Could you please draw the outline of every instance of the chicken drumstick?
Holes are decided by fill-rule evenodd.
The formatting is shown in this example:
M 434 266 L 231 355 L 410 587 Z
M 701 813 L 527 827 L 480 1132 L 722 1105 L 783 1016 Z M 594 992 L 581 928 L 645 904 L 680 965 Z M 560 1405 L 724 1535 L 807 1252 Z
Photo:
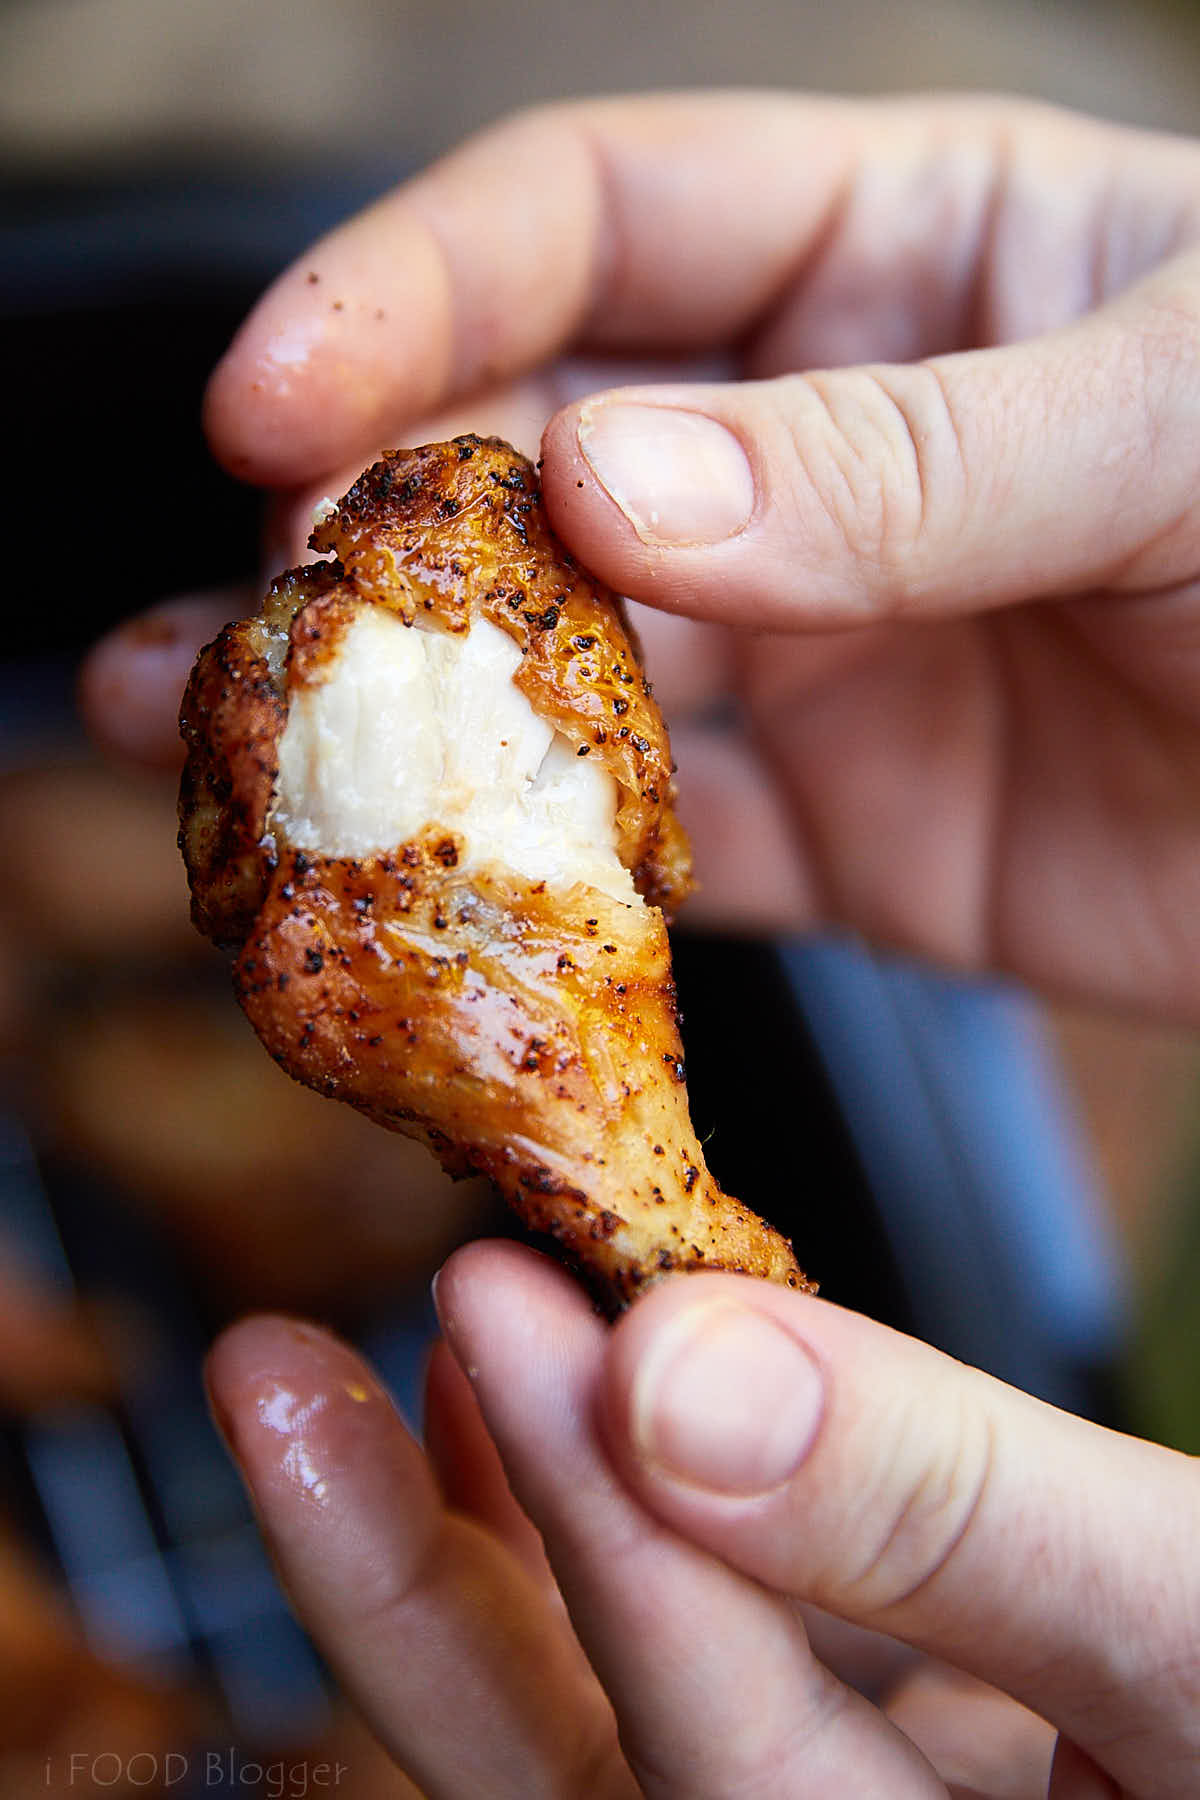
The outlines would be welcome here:
M 690 886 L 689 848 L 674 815 L 668 737 L 617 602 L 578 567 L 548 529 L 534 468 L 503 441 L 470 436 L 384 456 L 321 518 L 310 545 L 334 556 L 277 579 L 260 616 L 228 626 L 195 665 L 180 718 L 188 754 L 181 796 L 181 836 L 199 929 L 236 949 L 235 991 L 273 1057 L 300 1080 L 428 1143 L 450 1172 L 486 1172 L 531 1229 L 550 1235 L 610 1307 L 619 1307 L 665 1269 L 704 1265 L 807 1286 L 783 1237 L 721 1191 L 709 1173 L 689 1118 L 665 919 Z

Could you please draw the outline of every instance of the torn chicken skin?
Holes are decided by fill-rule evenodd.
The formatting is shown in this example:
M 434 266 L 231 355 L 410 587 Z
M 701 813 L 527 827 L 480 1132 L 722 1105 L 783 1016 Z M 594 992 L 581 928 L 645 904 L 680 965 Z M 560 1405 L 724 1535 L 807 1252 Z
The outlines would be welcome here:
M 332 558 L 282 575 L 258 617 L 230 625 L 198 658 L 180 719 L 187 750 L 180 832 L 199 929 L 237 951 L 233 977 L 240 1002 L 271 1055 L 297 1079 L 427 1143 L 451 1173 L 486 1173 L 531 1230 L 551 1237 L 611 1311 L 668 1269 L 698 1267 L 738 1270 L 805 1287 L 787 1241 L 719 1188 L 708 1170 L 689 1115 L 665 921 L 690 887 L 689 847 L 674 815 L 669 739 L 618 602 L 576 565 L 548 528 L 534 468 L 503 441 L 467 436 L 385 456 L 324 512 L 309 544 Z

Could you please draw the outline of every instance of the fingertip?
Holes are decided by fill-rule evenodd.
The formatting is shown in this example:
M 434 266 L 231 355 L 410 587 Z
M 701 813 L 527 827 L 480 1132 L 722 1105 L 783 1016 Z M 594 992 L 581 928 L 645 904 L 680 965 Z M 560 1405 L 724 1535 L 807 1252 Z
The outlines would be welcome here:
M 297 486 L 324 465 L 313 465 L 312 412 L 307 392 L 322 367 L 329 325 L 324 294 L 319 303 L 310 296 L 298 263 L 278 276 L 243 321 L 209 377 L 202 402 L 202 426 L 213 455 L 235 478 L 266 487 Z M 330 423 L 339 424 L 336 408 Z
M 254 1421 L 262 1393 L 282 1376 L 293 1378 L 299 1370 L 306 1370 L 327 1351 L 341 1349 L 336 1340 L 303 1321 L 283 1314 L 252 1314 L 227 1327 L 210 1346 L 203 1367 L 204 1386 L 215 1418 L 231 1449 L 235 1449 L 241 1424 Z
M 205 1365 L 205 1384 L 214 1421 L 257 1500 L 286 1491 L 316 1500 L 328 1496 L 330 1472 L 353 1464 L 352 1443 L 369 1440 L 383 1414 L 389 1422 L 396 1416 L 389 1394 L 358 1354 L 334 1335 L 302 1319 L 270 1314 L 250 1316 L 227 1329 L 211 1347 Z
M 278 429 L 272 429 L 270 396 L 264 393 L 261 380 L 255 373 L 255 354 L 249 343 L 253 314 L 240 328 L 209 376 L 201 402 L 201 426 L 212 456 L 236 479 L 257 485 L 271 486 L 271 471 L 277 458 Z
M 273 289 L 246 320 L 209 377 L 201 408 L 202 428 L 213 456 L 236 480 L 271 489 L 296 487 L 340 462 L 351 460 L 367 436 L 365 427 L 361 440 L 347 420 L 346 398 L 323 379 L 323 365 L 330 353 L 315 322 L 304 314 L 285 323 L 280 311 L 287 303 L 287 289 Z
M 505 1456 L 542 1479 L 545 1444 L 591 1429 L 592 1391 L 609 1328 L 576 1278 L 549 1258 L 523 1245 L 507 1241 L 479 1241 L 457 1250 L 442 1270 L 436 1288 L 436 1304 L 446 1344 L 468 1380 L 484 1419 Z
M 597 477 L 585 455 L 579 438 L 585 400 L 568 404 L 551 417 L 542 434 L 540 467 L 544 502 L 554 530 L 588 570 L 619 592 L 655 605 L 658 595 L 646 590 L 646 552 L 631 525 Z
M 811 1450 L 825 1413 L 826 1383 L 823 1360 L 804 1339 L 804 1297 L 746 1277 L 713 1273 L 669 1276 L 628 1311 L 613 1332 L 601 1393 L 601 1415 L 611 1453 L 641 1486 L 750 1498 L 771 1493 L 792 1475 Z
M 753 465 L 739 436 L 728 424 L 704 410 L 702 400 L 690 405 L 673 395 L 634 394 L 603 396 L 582 402 L 576 418 L 576 441 L 589 469 L 647 549 L 704 547 L 721 543 L 743 532 L 754 516 L 757 495 Z
M 506 1239 L 476 1239 L 454 1250 L 434 1279 L 433 1290 L 435 1309 L 449 1349 L 459 1360 L 465 1333 L 491 1332 L 503 1316 L 549 1305 L 556 1309 L 591 1311 L 589 1303 L 577 1280 L 548 1256 L 521 1243 Z
M 747 561 L 757 553 L 748 538 L 759 507 L 754 459 L 738 434 L 706 404 L 703 390 L 674 386 L 612 390 L 573 403 L 554 416 L 543 435 L 543 491 L 553 527 L 585 566 L 616 591 L 657 608 L 709 619 L 730 617 L 735 584 L 745 587 Z
M 171 599 L 123 622 L 89 649 L 80 667 L 77 683 L 78 706 L 86 728 L 99 747 L 123 760 L 150 768 L 175 768 L 182 762 L 183 751 L 178 724 L 179 707 L 190 669 L 201 647 L 212 639 L 227 621 L 251 609 L 250 590 L 241 587 Z
M 377 203 L 318 242 L 275 281 L 248 316 L 210 376 L 202 407 L 203 426 L 214 456 L 237 478 L 268 487 L 298 487 L 344 464 L 357 464 L 403 420 L 433 406 L 450 384 L 452 323 L 446 303 L 446 276 L 436 238 L 397 194 Z
M 394 1605 L 410 1592 L 421 1569 L 427 1567 L 442 1521 L 442 1503 L 431 1468 L 381 1381 L 351 1346 L 309 1322 L 281 1315 L 259 1315 L 232 1325 L 212 1346 L 205 1370 L 212 1414 L 240 1474 L 284 1588 L 316 1639 L 356 1664 L 369 1683 L 382 1675 L 371 1639 L 386 1636 Z M 363 1636 L 346 1641 L 346 1622 L 361 1623 Z

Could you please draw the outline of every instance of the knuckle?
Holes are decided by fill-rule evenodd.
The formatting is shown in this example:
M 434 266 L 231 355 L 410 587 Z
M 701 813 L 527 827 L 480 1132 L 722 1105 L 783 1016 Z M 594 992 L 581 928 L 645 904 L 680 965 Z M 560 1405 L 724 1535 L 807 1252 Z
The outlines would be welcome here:
M 893 1441 L 881 1447 L 877 1482 L 865 1489 L 846 1529 L 866 1548 L 839 1584 L 839 1599 L 852 1603 L 856 1616 L 882 1622 L 917 1606 L 923 1612 L 937 1603 L 937 1593 L 952 1564 L 959 1560 L 969 1543 L 989 1485 L 994 1455 L 994 1430 L 989 1416 L 970 1401 L 942 1412 L 936 1432 L 929 1432 L 927 1421 L 912 1415 L 899 1419 Z
M 406 1630 L 409 1619 L 436 1601 L 436 1596 L 453 1566 L 455 1553 L 451 1529 L 442 1521 L 418 1540 L 390 1554 L 380 1554 L 364 1564 L 353 1586 L 344 1594 L 345 1608 L 360 1633 L 378 1633 L 383 1639 Z
M 837 1735 L 853 1702 L 848 1686 L 815 1663 L 803 1688 L 788 1685 L 786 1706 L 764 1708 L 760 1692 L 755 1706 L 742 1709 L 741 1729 L 715 1738 L 703 1732 L 681 1749 L 678 1738 L 666 1741 L 661 1730 L 629 1735 L 628 1759 L 646 1800 L 724 1800 L 732 1794 L 739 1800 L 772 1800 L 781 1793 L 799 1792 L 814 1761 L 822 1758 L 823 1744 Z
M 962 510 L 966 484 L 962 442 L 946 380 L 936 362 L 811 373 L 789 378 L 788 417 L 796 479 L 803 489 L 794 499 L 802 517 L 814 499 L 838 540 L 837 547 L 866 579 L 866 591 L 873 608 L 884 615 L 904 612 L 908 600 L 922 591 L 929 553 Z

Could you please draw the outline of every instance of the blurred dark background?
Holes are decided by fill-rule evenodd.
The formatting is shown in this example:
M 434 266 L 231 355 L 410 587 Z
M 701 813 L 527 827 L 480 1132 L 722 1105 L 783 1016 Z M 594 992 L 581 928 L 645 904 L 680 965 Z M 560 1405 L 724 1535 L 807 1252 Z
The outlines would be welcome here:
M 225 1791 L 253 1792 L 248 1759 L 348 1759 L 354 1800 L 408 1792 L 348 1715 L 283 1604 L 204 1409 L 198 1369 L 220 1323 L 250 1306 L 285 1306 L 324 1317 L 363 1341 L 415 1413 L 429 1273 L 452 1244 L 494 1217 L 480 1186 L 449 1187 L 420 1151 L 291 1086 L 260 1052 L 229 998 L 222 963 L 191 931 L 174 839 L 173 780 L 106 764 L 87 744 L 73 710 L 78 657 L 107 625 L 170 594 L 213 588 L 258 571 L 260 502 L 210 464 L 198 424 L 204 378 L 257 293 L 308 241 L 477 125 L 536 98 L 636 88 L 747 84 L 861 92 L 938 87 L 1009 89 L 1168 129 L 1195 128 L 1200 11 L 1190 5 L 964 0 L 774 4 L 457 5 L 349 0 L 211 0 L 203 8 L 135 0 L 0 0 L 0 359 L 9 451 L 10 565 L 19 573 L 0 665 L 0 1053 L 0 1794 L 152 1792 L 171 1752 L 232 1756 Z M 1200 1249 L 1193 1134 L 1198 1058 L 1193 1036 L 1043 1007 L 1003 987 L 963 985 L 833 945 L 719 940 L 683 933 L 677 953 L 696 1120 L 723 1182 L 793 1233 L 825 1290 L 1061 1402 L 1200 1450 L 1194 1289 Z M 769 1072 L 731 1064 L 724 1048 L 749 1009 L 777 1047 Z M 86 1750 L 91 1788 L 63 1759 Z M 783 1126 L 804 1153 L 780 1165 Z

